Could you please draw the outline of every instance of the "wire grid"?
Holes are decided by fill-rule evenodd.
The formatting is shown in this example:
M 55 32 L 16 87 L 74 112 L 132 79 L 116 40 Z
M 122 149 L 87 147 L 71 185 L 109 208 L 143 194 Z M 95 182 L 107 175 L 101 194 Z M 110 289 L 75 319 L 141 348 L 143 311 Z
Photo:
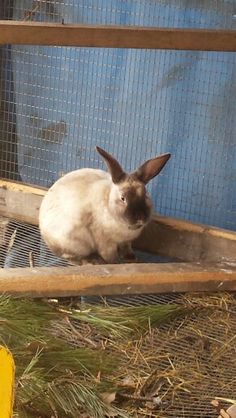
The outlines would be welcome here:
M 162 152 L 172 151 L 172 160 L 159 178 L 154 180 L 149 187 L 157 211 L 163 214 L 232 229 L 236 229 L 236 195 L 232 192 L 235 183 L 236 169 L 235 135 L 236 131 L 235 109 L 236 73 L 235 68 L 236 54 L 183 51 L 166 51 L 20 46 L 2 48 L 2 64 L 1 68 L 3 117 L 1 127 L 1 176 L 39 185 L 49 186 L 64 173 L 80 167 L 104 167 L 93 149 L 97 144 L 107 149 L 118 157 L 127 170 L 133 169 L 145 159 Z M 233 1 L 184 2 L 152 1 L 147 2 L 135 1 L 73 1 L 15 1 L 14 6 L 5 0 L 2 12 L 6 18 L 12 17 L 20 20 L 41 20 L 92 23 L 110 23 L 130 25 L 231 28 L 235 27 L 236 6 Z
M 214 53 L 195 51 L 167 51 L 21 46 L 1 47 L 1 116 L 0 121 L 1 155 L 1 176 L 48 187 L 65 172 L 82 167 L 104 167 L 94 150 L 95 145 L 100 145 L 114 154 L 128 171 L 134 169 L 145 159 L 162 152 L 171 151 L 172 159 L 158 179 L 153 180 L 149 187 L 156 210 L 163 214 L 232 229 L 236 229 L 236 196 L 233 192 L 236 174 L 236 151 L 235 139 L 236 127 L 235 110 L 236 72 L 236 53 Z M 165 26 L 231 28 L 235 27 L 235 3 L 231 1 L 184 2 L 150 1 L 144 3 L 140 1 L 78 2 L 32 0 L 11 2 L 4 0 L 1 17 L 23 20 L 32 20 L 95 23 L 110 23 Z
M 1 108 L 0 123 L 0 172 L 3 177 L 49 187 L 55 180 L 66 172 L 79 167 L 104 167 L 94 151 L 95 145 L 100 145 L 117 156 L 127 170 L 133 169 L 146 158 L 162 152 L 172 151 L 172 160 L 159 177 L 149 187 L 157 211 L 164 214 L 236 230 L 236 197 L 234 192 L 236 172 L 235 133 L 235 98 L 236 84 L 235 69 L 236 59 L 234 53 L 218 53 L 183 51 L 157 51 L 109 49 L 13 46 L 8 46 L 0 49 Z M 176 27 L 186 27 L 235 28 L 236 7 L 234 1 L 212 0 L 201 2 L 197 0 L 155 1 L 65 1 L 4 1 L 0 12 L 2 18 L 11 19 L 49 21 L 71 23 L 94 23 Z M 63 261 L 56 258 L 47 250 L 41 241 L 38 229 L 12 220 L 5 236 L 6 245 L 2 254 L 5 267 L 37 265 L 64 265 Z M 229 397 L 235 394 L 235 368 L 231 361 L 235 355 L 233 346 L 226 352 L 227 358 L 221 359 L 220 365 L 224 368 L 225 393 L 220 390 L 217 379 L 222 378 L 215 368 L 212 372 L 215 382 L 211 388 L 202 378 L 197 385 L 190 402 L 188 396 L 182 392 L 174 406 L 168 409 L 164 417 L 206 417 L 217 416 L 204 398 L 205 393 L 213 397 L 219 395 Z M 155 344 L 157 361 L 152 367 L 159 367 L 160 372 L 171 365 L 166 360 L 158 361 L 159 357 L 171 351 L 173 355 L 172 362 L 175 366 L 181 365 L 186 374 L 190 369 L 192 357 L 196 351 L 198 341 L 193 333 L 194 320 L 187 330 L 182 328 L 182 337 L 176 341 L 170 340 L 167 330 L 157 335 Z M 179 295 L 134 295 L 125 297 L 106 298 L 114 306 L 125 305 L 129 306 L 156 303 L 169 303 L 178 299 Z M 235 320 L 231 322 L 231 328 L 225 328 L 220 312 L 216 311 L 219 321 L 210 326 L 208 320 L 201 324 L 201 330 L 212 341 L 226 336 L 226 332 L 235 333 Z M 207 367 L 207 344 L 201 362 Z M 98 304 L 97 298 L 88 301 Z M 149 258 L 145 256 L 145 260 L 157 261 Z
M 2 9 L 4 14 L 4 18 L 10 18 L 14 13 L 14 18 L 22 20 L 32 19 L 43 20 L 50 20 L 60 22 L 63 18 L 66 23 L 123 24 L 127 25 L 150 26 L 182 27 L 217 28 L 231 28 L 235 27 L 236 8 L 234 0 L 207 0 L 203 1 L 195 0 L 175 0 L 174 2 L 170 0 L 147 0 L 144 2 L 141 0 L 48 0 L 31 0 L 15 1 L 14 6 L 12 0 L 2 0 Z
M 234 108 L 235 72 L 235 54 L 228 54 L 162 51 L 135 51 L 63 48 L 15 47 L 5 49 L 2 69 L 4 116 L 2 139 L 7 151 L 3 155 L 3 170 L 6 177 L 21 177 L 24 181 L 48 186 L 66 171 L 87 165 L 98 166 L 99 162 L 93 151 L 95 144 L 105 145 L 120 157 L 127 169 L 135 168 L 142 158 L 167 150 L 172 150 L 174 158 L 167 176 L 162 176 L 159 187 L 160 202 L 155 192 L 156 187 L 154 182 L 151 190 L 156 206 L 162 213 L 233 228 L 235 220 L 235 203 L 231 193 L 235 177 L 233 171 L 231 180 L 228 171 L 232 171 L 235 152 L 234 136 L 235 128 Z M 13 18 L 26 19 L 25 13 L 33 8 L 42 19 L 48 16 L 55 21 L 57 14 L 51 2 L 16 3 Z M 129 6 L 125 10 L 113 8 L 112 14 L 132 16 Z M 97 7 L 87 6 L 94 13 L 90 17 L 92 22 L 97 11 Z M 230 11 L 233 20 L 231 3 L 227 2 L 225 11 Z M 73 6 L 60 3 L 64 11 Z M 196 89 L 192 86 L 193 78 L 197 80 Z M 154 16 L 159 19 L 162 15 L 160 11 Z M 201 13 L 207 11 L 200 6 Z M 179 7 L 181 17 L 184 11 Z M 223 172 L 227 163 L 227 173 Z M 218 11 L 222 11 L 221 3 Z
M 234 106 L 236 86 L 235 72 L 236 54 L 183 51 L 167 51 L 19 46 L 1 47 L 1 100 L 0 137 L 1 155 L 0 166 L 1 176 L 48 187 L 65 172 L 82 167 L 105 167 L 94 151 L 95 145 L 99 145 L 111 152 L 119 159 L 127 170 L 134 170 L 143 160 L 159 153 L 171 151 L 172 159 L 158 179 L 153 180 L 149 187 L 157 211 L 163 214 L 233 229 L 236 229 L 236 197 L 233 193 L 236 173 L 235 144 L 236 123 Z M 4 0 L 0 17 L 24 20 L 41 20 L 92 23 L 107 23 L 186 27 L 235 27 L 235 2 L 183 2 L 153 1 L 144 3 L 140 1 L 87 2 L 19 1 L 12 2 Z M 60 262 L 44 251 L 41 258 L 42 244 L 38 233 L 25 226 L 24 240 L 7 253 L 6 266 L 28 266 L 28 253 L 33 251 L 37 263 L 54 265 Z M 22 225 L 12 222 L 13 231 L 22 231 Z
M 0 262 L 2 267 L 31 267 L 54 266 L 67 266 L 71 265 L 70 263 L 57 257 L 55 257 L 40 238 L 40 233 L 38 227 L 26 224 L 18 221 L 12 220 L 9 223 L 9 218 L 1 218 L 0 220 L 3 225 L 0 231 L 0 241 L 1 255 Z M 139 251 L 135 251 L 140 262 L 147 262 L 151 263 L 162 262 L 162 263 L 176 261 L 168 258 L 150 254 Z

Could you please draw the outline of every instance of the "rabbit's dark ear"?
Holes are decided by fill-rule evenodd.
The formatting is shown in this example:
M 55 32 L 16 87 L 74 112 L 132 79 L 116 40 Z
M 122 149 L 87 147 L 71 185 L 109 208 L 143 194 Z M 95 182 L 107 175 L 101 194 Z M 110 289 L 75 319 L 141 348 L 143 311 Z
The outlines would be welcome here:
M 154 158 L 147 161 L 138 168 L 135 173 L 133 173 L 137 178 L 145 184 L 146 184 L 153 178 L 158 175 L 165 165 L 169 159 L 171 155 L 170 153 L 166 153 Z
M 97 146 L 96 149 L 99 154 L 103 157 L 111 175 L 113 183 L 117 184 L 125 179 L 126 175 L 118 161 L 111 155 L 101 148 Z

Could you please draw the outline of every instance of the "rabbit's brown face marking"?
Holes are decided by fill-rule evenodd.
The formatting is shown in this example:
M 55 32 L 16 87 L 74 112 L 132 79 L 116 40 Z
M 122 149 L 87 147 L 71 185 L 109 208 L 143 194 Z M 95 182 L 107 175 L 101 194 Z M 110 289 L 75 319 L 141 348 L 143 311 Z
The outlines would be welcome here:
M 120 188 L 120 192 L 121 198 L 123 202 L 124 208 L 123 216 L 134 229 L 143 227 L 149 220 L 151 213 L 152 208 L 151 201 L 146 192 L 145 186 L 141 183 L 131 178 L 129 178 L 127 182 L 124 186 Z

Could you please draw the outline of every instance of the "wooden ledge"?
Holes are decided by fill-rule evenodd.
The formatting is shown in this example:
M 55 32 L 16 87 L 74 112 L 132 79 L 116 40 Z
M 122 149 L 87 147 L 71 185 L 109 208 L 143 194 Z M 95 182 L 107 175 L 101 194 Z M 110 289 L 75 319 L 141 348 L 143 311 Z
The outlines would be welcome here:
M 201 29 L 163 28 L 149 27 L 125 26 L 65 24 L 42 22 L 10 21 L 0 20 L 0 44 L 50 45 L 59 46 L 118 48 L 157 49 L 180 50 L 221 51 L 236 51 L 236 30 Z
M 203 262 L 236 262 L 236 232 L 206 225 L 194 223 L 179 219 L 155 215 L 151 223 L 147 226 L 138 239 L 134 243 L 135 247 L 141 250 L 175 259 L 192 262 L 196 261 Z
M 193 262 L 199 261 L 204 262 L 232 262 L 236 261 L 236 232 L 194 223 L 183 220 L 167 217 L 154 215 L 152 221 L 144 230 L 138 240 L 134 242 L 135 247 L 140 250 L 160 255 L 174 259 Z M 0 215 L 6 217 L 34 225 L 38 225 L 39 210 L 43 196 L 45 195 L 47 189 L 10 181 L 0 179 Z
M 120 295 L 160 293 L 191 292 L 236 291 L 236 263 L 230 266 L 224 265 L 212 266 L 189 263 L 169 263 L 167 264 L 137 264 L 103 265 L 75 267 L 58 267 L 26 268 L 4 269 L 0 270 L 0 293 L 4 293 L 19 297 L 62 297 L 84 295 L 95 295 L 99 296 L 112 295 Z

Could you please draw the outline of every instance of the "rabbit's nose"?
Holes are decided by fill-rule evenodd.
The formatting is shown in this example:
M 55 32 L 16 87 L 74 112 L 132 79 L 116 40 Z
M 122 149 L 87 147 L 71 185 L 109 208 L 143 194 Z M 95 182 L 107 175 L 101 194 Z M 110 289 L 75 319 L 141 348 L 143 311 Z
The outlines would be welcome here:
M 144 221 L 140 220 L 138 221 L 137 221 L 131 225 L 130 224 L 129 229 L 135 230 L 140 228 L 144 226 Z
M 144 221 L 142 220 L 138 220 L 136 223 L 136 227 L 139 228 L 140 228 L 144 225 Z

